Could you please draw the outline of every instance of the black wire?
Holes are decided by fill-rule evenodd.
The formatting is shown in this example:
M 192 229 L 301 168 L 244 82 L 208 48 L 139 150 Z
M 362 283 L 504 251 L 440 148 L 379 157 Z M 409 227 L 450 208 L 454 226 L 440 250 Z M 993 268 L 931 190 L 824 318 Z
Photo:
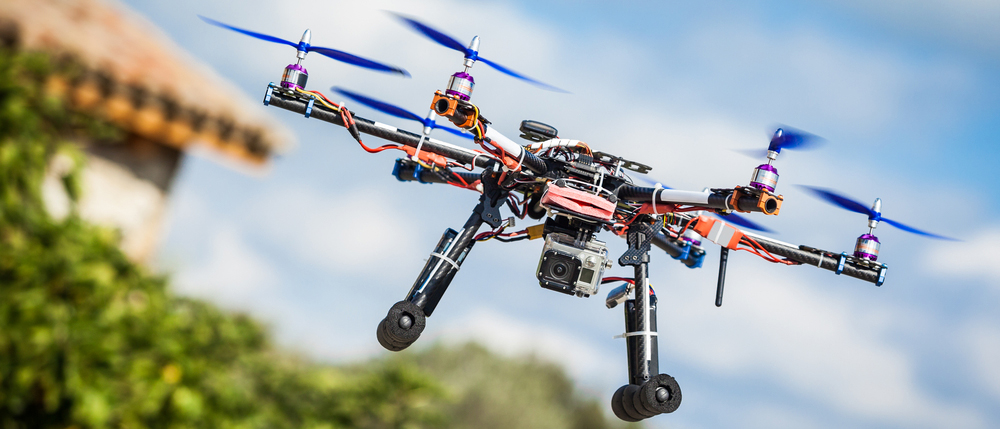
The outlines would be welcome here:
M 524 240 L 530 238 L 527 234 L 521 236 L 510 238 L 506 238 L 498 236 L 495 236 L 494 239 L 503 242 L 511 242 Z
M 526 209 L 525 208 L 525 213 L 522 213 L 518 211 L 516 203 L 515 203 L 509 198 L 505 201 L 507 201 L 507 205 L 509 209 L 513 212 L 513 214 L 519 218 L 523 219 L 524 218 L 526 213 Z

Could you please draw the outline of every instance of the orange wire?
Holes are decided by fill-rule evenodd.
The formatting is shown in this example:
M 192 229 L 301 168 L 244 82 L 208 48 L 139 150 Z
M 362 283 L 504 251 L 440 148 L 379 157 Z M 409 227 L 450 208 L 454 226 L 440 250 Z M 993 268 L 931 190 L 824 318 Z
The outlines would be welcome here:
M 336 105 L 334 103 L 324 95 L 321 92 L 313 90 L 307 90 L 305 91 L 319 96 L 332 105 Z

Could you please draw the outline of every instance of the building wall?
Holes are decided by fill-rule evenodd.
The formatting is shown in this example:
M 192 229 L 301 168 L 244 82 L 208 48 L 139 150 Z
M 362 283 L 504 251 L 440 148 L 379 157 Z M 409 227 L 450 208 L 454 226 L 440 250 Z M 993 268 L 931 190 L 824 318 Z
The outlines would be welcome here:
M 81 217 L 96 224 L 116 229 L 121 233 L 121 247 L 128 257 L 136 262 L 147 263 L 154 254 L 161 234 L 170 186 L 182 158 L 182 152 L 172 147 L 156 144 L 135 136 L 131 136 L 120 142 L 82 143 L 87 160 L 81 179 L 82 194 L 77 209 Z M 43 187 L 43 197 L 50 212 L 54 217 L 61 218 L 69 214 L 70 206 L 61 178 L 73 167 L 73 161 L 64 155 L 54 157 Z

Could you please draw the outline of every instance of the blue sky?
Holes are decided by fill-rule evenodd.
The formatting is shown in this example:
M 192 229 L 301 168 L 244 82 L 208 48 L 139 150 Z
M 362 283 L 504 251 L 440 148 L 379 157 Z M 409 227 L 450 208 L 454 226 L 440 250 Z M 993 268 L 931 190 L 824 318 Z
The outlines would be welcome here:
M 246 92 L 234 95 L 254 104 L 295 54 L 289 49 L 205 25 L 196 14 L 293 40 L 311 27 L 313 42 L 408 68 L 412 80 L 374 73 L 313 56 L 306 59 L 312 90 L 343 86 L 420 112 L 462 62 L 460 56 L 419 37 L 383 12 L 388 9 L 417 17 L 464 41 L 479 34 L 483 56 L 572 93 L 547 93 L 477 64 L 474 100 L 502 133 L 514 138 L 521 119 L 536 119 L 558 127 L 561 137 L 583 140 L 593 147 L 653 165 L 652 175 L 671 187 L 694 190 L 745 184 L 758 161 L 730 149 L 763 149 L 777 122 L 825 136 L 828 144 L 814 152 L 785 152 L 777 162 L 785 201 L 778 218 L 753 218 L 778 231 L 779 240 L 837 251 L 850 250 L 866 219 L 818 202 L 793 184 L 832 187 L 866 202 L 881 197 L 885 216 L 964 241 L 959 244 L 928 240 L 883 225 L 875 232 L 883 242 L 881 259 L 891 267 L 882 288 L 813 268 L 775 266 L 742 252 L 731 256 L 725 306 L 713 307 L 718 248 L 710 248 L 704 269 L 690 271 L 661 254 L 654 255 L 651 279 L 660 297 L 660 368 L 680 380 L 685 399 L 678 412 L 649 420 L 649 427 L 818 427 L 1000 427 L 1000 222 L 995 161 L 1000 153 L 1000 4 L 974 1 L 660 2 L 481 1 L 241 2 L 238 7 L 224 2 L 183 0 L 172 2 L 128 2 L 185 49 Z M 279 109 L 260 107 L 293 133 L 296 147 L 275 160 L 266 172 L 250 175 L 224 165 L 210 152 L 199 151 L 187 158 L 175 186 L 159 267 L 173 274 L 177 290 L 266 319 L 282 343 L 318 359 L 341 362 L 385 354 L 375 341 L 374 328 L 390 305 L 403 297 L 443 229 L 461 225 L 478 197 L 450 187 L 397 182 L 390 174 L 395 155 L 363 153 L 344 130 Z M 600 298 L 576 299 L 539 288 L 533 274 L 540 242 L 478 244 L 417 342 L 477 340 L 513 357 L 532 353 L 564 363 L 575 379 L 605 402 L 625 380 L 624 343 L 611 337 L 624 329 L 620 310 L 606 310 Z M 402 126 L 402 122 L 358 107 L 357 114 Z M 613 254 L 625 250 L 621 242 L 606 235 Z

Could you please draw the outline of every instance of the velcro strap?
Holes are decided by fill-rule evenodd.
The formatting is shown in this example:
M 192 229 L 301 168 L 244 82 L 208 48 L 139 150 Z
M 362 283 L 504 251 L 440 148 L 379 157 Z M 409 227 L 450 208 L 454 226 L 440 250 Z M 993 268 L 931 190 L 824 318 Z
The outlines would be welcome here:
M 550 206 L 570 212 L 604 220 L 609 220 L 612 218 L 616 205 L 610 201 L 598 195 L 567 187 L 560 187 L 550 183 L 547 187 L 540 201 L 542 205 Z

